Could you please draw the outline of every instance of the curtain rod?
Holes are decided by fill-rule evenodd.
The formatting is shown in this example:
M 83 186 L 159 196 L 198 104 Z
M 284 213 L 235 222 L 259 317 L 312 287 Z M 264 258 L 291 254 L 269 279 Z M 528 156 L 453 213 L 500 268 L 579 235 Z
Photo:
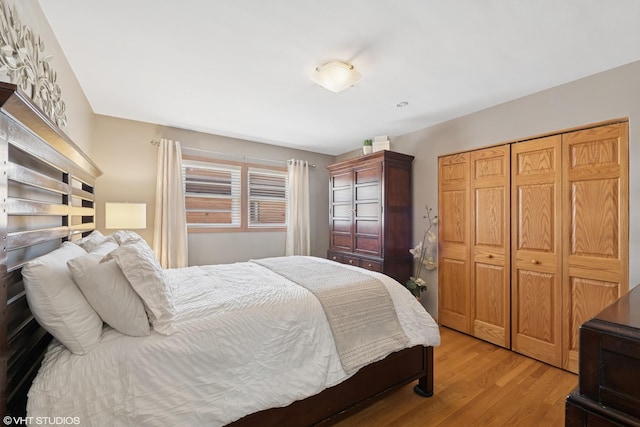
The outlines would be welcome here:
M 215 151 L 188 147 L 183 147 L 183 150 L 188 151 L 196 151 L 205 153 L 210 154 L 214 154 L 243 159 L 244 160 L 251 160 L 271 162 L 285 164 L 289 161 L 278 160 L 265 158 L 255 157 L 243 155 L 238 155 L 234 154 Z M 155 140 L 151 140 L 150 143 L 155 146 L 159 146 L 160 141 Z M 316 164 L 309 164 L 309 167 L 316 168 Z

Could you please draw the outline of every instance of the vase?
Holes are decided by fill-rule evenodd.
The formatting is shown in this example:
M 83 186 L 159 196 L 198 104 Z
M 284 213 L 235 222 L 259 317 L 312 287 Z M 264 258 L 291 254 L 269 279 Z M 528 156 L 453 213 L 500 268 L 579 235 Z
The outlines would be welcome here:
M 372 146 L 363 146 L 363 154 L 367 155 L 372 153 Z

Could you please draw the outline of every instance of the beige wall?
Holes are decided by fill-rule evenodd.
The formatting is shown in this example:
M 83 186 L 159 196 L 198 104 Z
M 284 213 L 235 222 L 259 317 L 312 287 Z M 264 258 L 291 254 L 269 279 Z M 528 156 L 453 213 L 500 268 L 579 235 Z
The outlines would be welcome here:
M 67 126 L 63 128 L 64 132 L 86 153 L 91 157 L 91 137 L 93 118 L 94 114 L 67 61 L 37 1 L 33 0 L 2 0 L 16 9 L 17 14 L 22 24 L 31 29 L 35 35 L 40 37 L 44 44 L 44 55 L 51 55 L 50 66 L 57 74 L 57 82 L 61 89 L 61 95 L 67 109 Z M 10 82 L 10 78 L 0 72 L 0 81 Z
M 414 165 L 414 242 L 421 238 L 425 203 L 437 210 L 437 156 L 451 152 L 465 150 L 616 118 L 629 117 L 630 129 L 630 285 L 640 284 L 640 264 L 633 262 L 640 254 L 640 168 L 633 168 L 640 155 L 640 126 L 637 119 L 640 115 L 640 61 L 595 75 L 416 132 L 393 138 L 393 150 L 416 156 Z M 58 74 L 58 80 L 67 109 L 68 125 L 64 130 L 80 148 L 89 154 L 104 172 L 96 187 L 98 227 L 104 231 L 104 201 L 147 202 L 148 229 L 141 233 L 151 243 L 152 237 L 156 149 L 149 144 L 150 140 L 165 137 L 181 141 L 184 147 L 206 147 L 211 150 L 275 159 L 300 158 L 316 163 L 318 167 L 311 172 L 312 228 L 312 253 L 323 257 L 328 245 L 328 175 L 324 167 L 335 159 L 329 156 L 160 126 L 94 115 L 36 0 L 4 0 L 15 6 L 20 19 L 45 41 L 45 54 L 53 56 L 51 64 Z M 281 255 L 284 250 L 284 233 L 219 233 L 192 235 L 190 239 L 190 264 L 238 261 L 255 257 Z M 431 313 L 437 314 L 437 272 L 427 274 L 430 288 L 423 301 Z M 360 151 L 338 156 L 340 160 L 356 155 Z M 0 81 L 8 81 L 7 76 L 0 75 Z
M 416 156 L 413 166 L 414 193 L 414 241 L 421 239 L 421 227 L 425 204 L 437 209 L 437 157 L 443 154 L 485 146 L 617 118 L 629 117 L 630 165 L 630 288 L 640 283 L 640 264 L 634 261 L 640 257 L 640 169 L 636 166 L 640 159 L 640 103 L 638 99 L 640 92 L 640 61 L 598 74 L 444 123 L 392 139 L 393 149 Z M 423 302 L 430 313 L 437 315 L 437 271 L 428 273 L 429 292 L 423 296 Z
M 96 194 L 97 228 L 104 232 L 111 232 L 104 229 L 104 202 L 109 201 L 147 202 L 147 229 L 139 232 L 148 242 L 152 243 L 155 193 L 156 157 L 157 149 L 148 142 L 163 137 L 179 140 L 184 147 L 197 147 L 234 154 L 281 160 L 292 158 L 304 159 L 318 166 L 310 172 L 312 240 L 312 255 L 325 256 L 328 245 L 328 175 L 325 166 L 333 162 L 332 156 L 291 149 L 144 123 L 113 118 L 94 114 L 36 0 L 2 0 L 15 7 L 22 24 L 27 26 L 44 41 L 45 54 L 53 56 L 50 62 L 57 75 L 57 79 L 67 111 L 68 125 L 62 130 L 84 151 L 95 161 L 104 175 L 97 180 Z M 262 232 L 258 233 L 205 233 L 191 235 L 189 240 L 190 264 L 202 264 L 232 262 L 261 257 L 284 255 L 284 232 Z M 10 81 L 7 75 L 0 75 L 0 81 Z
M 92 151 L 94 159 L 104 172 L 104 176 L 99 178 L 96 192 L 98 229 L 107 232 L 104 228 L 104 203 L 108 201 L 115 202 L 147 202 L 147 229 L 139 232 L 151 244 L 153 237 L 153 228 L 157 148 L 150 144 L 150 140 L 158 140 L 162 137 L 180 141 L 184 152 L 206 156 L 206 152 L 188 150 L 193 149 L 227 153 L 235 157 L 212 155 L 223 159 L 241 161 L 246 156 L 282 161 L 291 158 L 303 159 L 317 165 L 310 172 L 310 190 L 312 235 L 311 239 L 312 255 L 325 256 L 328 245 L 328 173 L 325 167 L 335 159 L 331 156 L 202 133 L 97 115 L 95 119 L 95 129 Z M 284 232 L 193 233 L 189 235 L 189 265 L 237 262 L 255 258 L 284 255 L 285 236 Z M 277 163 L 265 163 L 269 165 L 285 165 Z M 260 161 L 247 159 L 252 162 Z

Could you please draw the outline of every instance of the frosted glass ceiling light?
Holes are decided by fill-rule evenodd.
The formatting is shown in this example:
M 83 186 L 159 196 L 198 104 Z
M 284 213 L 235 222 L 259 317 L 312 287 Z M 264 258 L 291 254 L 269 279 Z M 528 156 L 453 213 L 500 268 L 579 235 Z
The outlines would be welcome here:
M 328 90 L 334 92 L 340 92 L 354 85 L 361 77 L 360 73 L 356 70 L 353 65 L 347 64 L 337 60 L 333 60 L 316 68 L 315 80 L 319 85 Z

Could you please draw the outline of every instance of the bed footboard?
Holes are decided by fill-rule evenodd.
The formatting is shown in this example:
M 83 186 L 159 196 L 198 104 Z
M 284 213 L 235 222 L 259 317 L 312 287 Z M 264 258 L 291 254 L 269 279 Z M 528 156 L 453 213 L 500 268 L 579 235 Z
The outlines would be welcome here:
M 274 408 L 251 414 L 229 425 L 239 427 L 260 425 L 262 427 L 288 425 L 296 425 L 303 426 L 332 424 L 381 398 L 390 392 L 417 379 L 419 382 L 417 386 L 421 391 L 420 395 L 427 397 L 433 395 L 433 347 L 416 346 L 391 354 L 384 359 L 363 368 L 349 379 L 314 396 L 295 402 L 285 408 Z

